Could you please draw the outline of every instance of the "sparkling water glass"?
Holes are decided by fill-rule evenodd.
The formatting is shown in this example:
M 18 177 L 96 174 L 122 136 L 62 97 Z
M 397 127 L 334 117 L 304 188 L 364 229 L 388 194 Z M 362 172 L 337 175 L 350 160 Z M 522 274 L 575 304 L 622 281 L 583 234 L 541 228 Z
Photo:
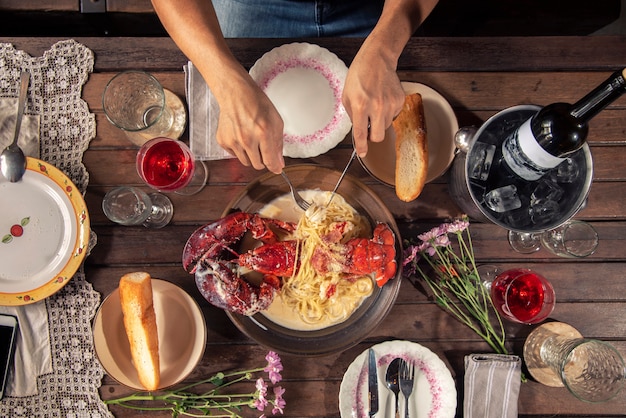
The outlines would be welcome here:
M 596 231 L 591 224 L 583 221 L 569 221 L 563 225 L 554 229 L 544 232 L 541 236 L 541 241 L 544 247 L 556 255 L 569 258 L 585 257 L 594 253 L 598 245 L 599 239 Z

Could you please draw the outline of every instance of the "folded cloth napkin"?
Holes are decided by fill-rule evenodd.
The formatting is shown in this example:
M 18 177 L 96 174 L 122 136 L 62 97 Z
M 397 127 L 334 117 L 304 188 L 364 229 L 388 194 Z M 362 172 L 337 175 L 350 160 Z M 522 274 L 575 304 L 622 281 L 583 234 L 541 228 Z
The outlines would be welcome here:
M 516 418 L 518 414 L 518 399 L 521 380 L 521 360 L 518 356 L 494 354 L 472 354 L 465 357 L 464 398 L 464 404 L 463 417 L 468 418 Z
M 40 154 L 39 141 L 39 115 L 28 115 L 24 114 L 22 121 L 18 141 L 18 145 L 22 148 L 23 152 L 28 156 L 39 158 Z M 7 146 L 12 143 L 15 130 L 15 122 L 17 114 L 18 98 L 0 98 L 0 150 L 2 150 Z
M 45 300 L 33 304 L 22 306 L 0 306 L 0 313 L 11 314 L 18 318 L 18 332 L 12 370 L 7 380 L 7 386 L 5 392 L 6 396 L 20 397 L 36 395 L 38 391 L 37 385 L 38 377 L 53 372 L 52 365 L 48 321 L 48 315 Z
M 216 100 L 202 76 L 193 64 L 190 62 L 184 68 L 186 79 L 186 96 L 189 109 L 189 124 L 190 148 L 198 160 L 214 160 L 231 158 L 235 158 L 226 151 L 217 143 L 216 136 L 219 114 L 219 106 Z

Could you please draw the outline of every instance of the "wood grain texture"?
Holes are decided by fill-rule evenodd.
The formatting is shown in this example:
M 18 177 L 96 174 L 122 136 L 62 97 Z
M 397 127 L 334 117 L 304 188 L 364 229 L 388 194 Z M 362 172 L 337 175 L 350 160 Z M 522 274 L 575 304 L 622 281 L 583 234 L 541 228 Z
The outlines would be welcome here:
M 184 98 L 184 76 L 181 68 L 187 60 L 168 38 L 77 38 L 91 49 L 96 55 L 95 69 L 82 93 L 97 121 L 97 134 L 83 158 L 91 177 L 86 198 L 98 244 L 86 260 L 86 277 L 105 296 L 115 289 L 122 274 L 140 269 L 149 271 L 152 275 L 178 284 L 198 301 L 207 320 L 208 340 L 203 361 L 187 380 L 191 382 L 221 370 L 242 368 L 260 363 L 267 350 L 242 334 L 222 311 L 202 300 L 191 276 L 181 268 L 181 251 L 189 235 L 198 227 L 219 217 L 228 202 L 261 173 L 234 160 L 211 162 L 209 185 L 199 194 L 189 197 L 170 194 L 176 210 L 172 224 L 160 230 L 116 226 L 105 218 L 100 207 L 103 195 L 118 184 L 136 185 L 148 190 L 135 172 L 136 148 L 106 120 L 101 107 L 101 94 L 107 81 L 117 72 L 126 69 L 150 70 L 165 86 Z M 504 107 L 525 103 L 546 104 L 556 101 L 574 101 L 618 68 L 626 67 L 626 39 L 622 37 L 505 37 L 501 38 L 414 38 L 407 47 L 399 63 L 400 79 L 421 82 L 438 90 L 451 104 L 461 125 L 479 125 Z M 584 259 L 561 259 L 543 250 L 530 255 L 517 254 L 507 245 L 506 230 L 492 224 L 472 222 L 471 231 L 478 262 L 500 268 L 529 267 L 550 278 L 557 293 L 557 306 L 550 318 L 570 323 L 588 337 L 610 341 L 626 356 L 626 293 L 624 289 L 626 222 L 626 100 L 622 97 L 591 122 L 589 141 L 594 161 L 594 179 L 586 206 L 576 217 L 590 221 L 599 233 L 600 245 L 593 255 Z M 338 417 L 338 393 L 343 374 L 354 357 L 373 344 L 395 338 L 416 341 L 435 351 L 448 364 L 456 382 L 462 405 L 463 357 L 469 353 L 489 351 L 487 345 L 435 305 L 419 281 L 404 277 L 400 294 L 390 314 L 365 340 L 343 352 L 317 358 L 283 356 L 287 406 L 286 417 Z M 410 204 L 398 201 L 393 190 L 375 181 L 357 164 L 353 164 L 348 173 L 367 184 L 385 201 L 398 222 L 403 238 L 412 239 L 444 220 L 462 213 L 449 194 L 446 175 L 427 185 L 418 199 Z M 520 417 L 595 416 L 622 416 L 626 408 L 626 396 L 601 404 L 578 402 L 565 388 L 548 388 L 531 381 L 522 385 L 519 403 Z M 229 40 L 236 57 L 248 68 L 265 52 L 287 41 L 286 40 Z M 348 139 L 324 155 L 303 161 L 339 169 L 352 151 Z M 360 44 L 360 39 L 322 39 L 315 42 L 330 49 L 349 64 Z M 32 54 L 38 55 L 56 40 L 49 38 L 4 38 Z M 530 327 L 507 323 L 508 347 L 518 355 Z M 129 390 L 105 376 L 100 393 L 104 399 L 128 393 Z M 112 407 L 117 418 L 136 416 L 132 412 Z M 302 161 L 288 158 L 287 165 Z

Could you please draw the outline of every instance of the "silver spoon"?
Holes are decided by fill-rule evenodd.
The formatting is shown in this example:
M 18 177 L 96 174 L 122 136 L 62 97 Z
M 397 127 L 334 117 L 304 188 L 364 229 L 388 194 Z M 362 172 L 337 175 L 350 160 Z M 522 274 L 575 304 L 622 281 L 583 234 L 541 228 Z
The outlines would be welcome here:
M 20 90 L 18 102 L 18 110 L 16 118 L 16 123 L 13 142 L 4 150 L 0 156 L 0 161 L 2 174 L 11 182 L 16 182 L 20 180 L 26 171 L 26 157 L 21 149 L 18 145 L 18 141 L 23 113 L 27 95 L 30 73 L 26 72 L 22 72 L 20 78 Z
M 401 362 L 401 358 L 394 358 L 388 366 L 386 373 L 386 383 L 388 388 L 394 393 L 395 397 L 395 418 L 399 417 L 398 400 L 398 395 L 400 390 L 399 383 L 399 367 Z

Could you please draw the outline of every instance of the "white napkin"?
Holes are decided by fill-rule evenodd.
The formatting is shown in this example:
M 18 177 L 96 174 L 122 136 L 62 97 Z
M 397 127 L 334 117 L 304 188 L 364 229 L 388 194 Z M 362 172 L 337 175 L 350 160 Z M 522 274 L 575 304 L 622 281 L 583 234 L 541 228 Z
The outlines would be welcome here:
M 7 380 L 7 385 L 4 396 L 22 397 L 35 395 L 38 393 L 37 386 L 38 377 L 53 372 L 52 365 L 48 323 L 48 315 L 45 300 L 33 304 L 22 306 L 0 306 L 0 313 L 12 314 L 18 318 L 18 328 L 17 341 L 12 370 Z
M 189 124 L 190 148 L 198 160 L 217 160 L 222 159 L 235 158 L 227 152 L 217 143 L 216 136 L 219 114 L 219 106 L 216 100 L 202 76 L 190 60 L 187 66 L 184 66 L 186 81 L 186 96 L 189 109 Z
M 28 156 L 39 158 L 40 154 L 39 145 L 39 115 L 28 115 L 24 114 L 22 121 L 18 141 L 18 145 L 22 148 L 23 152 Z M 15 129 L 15 121 L 17 113 L 17 108 L 18 98 L 0 98 L 0 150 L 2 150 L 12 142 Z
M 518 399 L 521 380 L 521 360 L 518 356 L 494 354 L 472 354 L 465 357 L 464 398 L 463 417 L 468 418 L 518 418 Z

